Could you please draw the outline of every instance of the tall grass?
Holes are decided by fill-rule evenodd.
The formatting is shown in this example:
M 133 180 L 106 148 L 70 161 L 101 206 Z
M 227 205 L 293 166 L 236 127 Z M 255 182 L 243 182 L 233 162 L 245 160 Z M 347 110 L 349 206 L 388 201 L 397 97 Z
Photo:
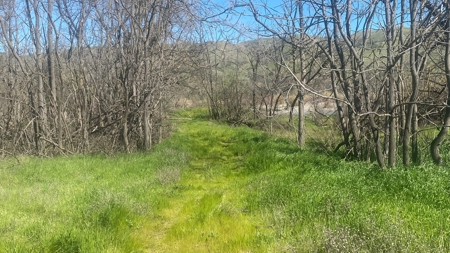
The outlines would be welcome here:
M 173 152 L 169 149 L 162 147 L 155 152 L 148 154 L 117 155 L 116 157 L 92 156 L 79 156 L 68 158 L 41 159 L 37 158 L 25 158 L 20 165 L 0 167 L 0 252 L 132 252 L 142 247 L 143 243 L 134 233 L 138 230 L 142 220 L 149 219 L 160 208 L 165 205 L 166 199 L 172 194 L 163 186 L 178 179 L 172 176 L 168 179 L 158 179 L 158 170 L 178 170 L 186 166 L 186 158 L 182 152 Z M 171 152 L 170 156 L 166 156 L 166 152 Z
M 254 176 L 248 186 L 249 194 L 247 198 L 249 209 L 264 216 L 267 222 L 276 229 L 275 239 L 280 247 L 288 251 L 305 252 L 448 252 L 450 239 L 448 223 L 450 215 L 450 202 L 449 198 L 450 176 L 447 169 L 429 165 L 407 169 L 398 168 L 386 171 L 380 170 L 373 164 L 346 162 L 307 151 L 293 153 L 280 151 L 284 148 L 258 148 L 260 159 L 248 164 L 247 170 L 255 170 L 257 164 L 266 164 L 267 157 L 271 157 L 270 168 Z
M 380 171 L 374 164 L 343 161 L 312 149 L 299 149 L 293 142 L 244 127 L 231 127 L 207 120 L 204 110 L 191 110 L 174 115 L 175 133 L 152 152 L 107 157 L 103 156 L 82 156 L 49 159 L 23 158 L 20 165 L 0 164 L 0 252 L 446 252 L 450 251 L 449 221 L 450 213 L 450 172 L 445 168 L 428 164 L 407 169 L 401 168 Z

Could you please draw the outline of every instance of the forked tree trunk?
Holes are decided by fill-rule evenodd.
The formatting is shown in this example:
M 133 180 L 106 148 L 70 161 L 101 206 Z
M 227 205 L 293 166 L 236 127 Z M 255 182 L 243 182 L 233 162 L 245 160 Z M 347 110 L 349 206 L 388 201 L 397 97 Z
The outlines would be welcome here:
M 420 65 L 419 63 L 421 59 L 418 59 L 418 47 L 416 39 L 417 30 L 417 26 L 415 22 L 412 22 L 410 29 L 410 36 L 412 43 L 411 45 L 410 56 L 411 89 L 412 91 L 407 108 L 404 130 L 402 138 L 403 138 L 402 145 L 403 143 L 403 164 L 407 166 L 410 165 L 410 146 L 412 146 L 413 152 L 413 161 L 416 162 L 418 161 L 417 133 L 416 135 L 417 127 L 417 106 L 415 103 L 417 99 L 418 95 L 418 87 L 420 78 L 419 73 Z M 418 11 L 417 7 L 419 1 L 413 0 L 410 4 L 410 12 L 413 20 L 417 20 Z M 411 135 L 413 136 L 412 141 L 411 140 Z
M 443 124 L 440 131 L 431 144 L 430 149 L 432 159 L 435 164 L 442 164 L 442 158 L 439 151 L 440 146 L 447 136 L 450 125 L 450 32 L 446 31 L 445 66 L 446 79 L 447 93 L 447 99 L 446 103 L 445 114 Z M 450 23 L 450 13 L 449 15 L 450 10 L 448 6 L 446 8 L 447 18 L 446 27 L 449 27 Z
M 337 152 L 341 146 L 345 145 L 347 151 L 350 149 L 349 137 L 348 128 L 345 118 L 348 113 L 344 113 L 344 107 L 342 106 L 346 106 L 338 100 L 339 96 L 337 87 L 338 87 L 337 83 L 338 79 L 336 75 L 335 71 L 330 71 L 330 78 L 334 99 L 335 97 L 335 104 L 336 104 L 338 120 L 340 125 L 343 138 L 343 141 L 335 148 L 335 152 Z M 327 19 L 324 19 L 324 23 L 325 29 L 327 36 L 327 42 L 329 58 L 332 66 L 334 66 L 334 52 L 333 47 L 332 34 L 329 27 L 329 23 Z M 324 3 L 322 6 L 322 13 L 326 14 L 325 5 Z M 338 69 L 335 66 L 334 69 Z

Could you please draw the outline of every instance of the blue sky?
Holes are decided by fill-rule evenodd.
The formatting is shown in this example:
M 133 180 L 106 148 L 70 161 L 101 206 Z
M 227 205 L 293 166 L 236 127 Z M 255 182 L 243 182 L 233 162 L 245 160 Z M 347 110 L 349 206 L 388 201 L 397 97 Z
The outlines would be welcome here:
M 217 5 L 216 13 L 221 13 L 225 10 L 230 9 L 214 19 L 218 21 L 220 20 L 224 25 L 218 26 L 217 28 L 220 35 L 234 42 L 249 40 L 257 38 L 259 35 L 255 31 L 259 26 L 255 20 L 248 6 L 240 6 L 248 1 L 213 0 L 212 0 L 213 3 Z M 281 10 L 280 6 L 284 3 L 281 1 L 254 0 L 255 7 L 267 6 L 271 8 Z M 258 8 L 262 11 L 264 8 Z
M 217 4 L 215 12 L 220 13 L 227 9 L 233 9 L 233 12 L 226 12 L 216 18 L 225 22 L 226 26 L 218 26 L 217 28 L 223 37 L 232 38 L 229 40 L 247 40 L 257 38 L 259 35 L 255 31 L 259 26 L 254 19 L 248 7 L 235 7 L 252 1 L 261 14 L 267 13 L 264 7 L 269 7 L 272 14 L 282 16 L 284 2 L 290 2 L 283 0 L 210 0 L 212 3 Z M 352 4 L 353 6 L 351 32 L 354 33 L 363 29 L 362 24 L 367 14 L 366 10 L 371 5 L 370 1 L 358 1 L 354 0 Z M 378 2 L 376 14 L 371 25 L 371 29 L 376 30 L 384 29 L 385 24 L 384 23 L 384 3 Z M 305 5 L 305 16 L 315 16 L 316 14 L 314 10 Z M 406 20 L 404 24 L 405 27 L 409 27 L 410 20 Z M 397 26 L 401 25 L 398 16 L 395 21 Z M 400 12 L 400 4 L 397 0 L 397 12 Z M 274 22 L 266 18 L 265 22 L 269 24 Z M 406 11 L 409 12 L 409 7 L 406 5 Z M 285 20 L 279 19 L 280 22 L 285 22 Z M 312 29 L 320 28 L 320 26 L 314 27 Z M 339 3 L 345 5 L 345 1 Z M 316 33 L 311 30 L 310 32 Z M 296 0 L 290 0 L 294 2 Z

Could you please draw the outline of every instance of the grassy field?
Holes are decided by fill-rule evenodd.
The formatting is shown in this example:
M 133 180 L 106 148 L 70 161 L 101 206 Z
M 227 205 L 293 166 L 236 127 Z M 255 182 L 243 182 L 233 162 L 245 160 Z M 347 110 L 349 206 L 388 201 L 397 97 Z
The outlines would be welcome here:
M 186 111 L 174 116 L 174 134 L 149 153 L 121 154 L 111 157 L 100 155 L 65 157 L 48 159 L 20 158 L 20 164 L 13 160 L 2 161 L 0 168 L 0 252 L 450 252 L 450 173 L 446 168 L 427 165 L 407 169 L 399 168 L 383 171 L 370 164 L 344 161 L 306 149 L 301 151 L 290 141 L 244 127 L 231 127 L 207 120 L 200 111 Z

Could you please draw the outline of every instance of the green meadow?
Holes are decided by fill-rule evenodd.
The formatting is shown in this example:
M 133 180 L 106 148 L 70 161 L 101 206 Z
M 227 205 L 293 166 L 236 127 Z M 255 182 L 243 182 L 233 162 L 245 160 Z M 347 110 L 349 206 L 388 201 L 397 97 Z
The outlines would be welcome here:
M 381 171 L 375 164 L 344 161 L 338 158 L 318 152 L 314 148 L 299 149 L 294 142 L 245 127 L 232 127 L 207 119 L 203 110 L 191 110 L 177 113 L 173 120 L 174 131 L 171 136 L 148 153 L 105 155 L 81 155 L 69 157 L 45 158 L 19 157 L 20 164 L 14 159 L 1 161 L 0 170 L 0 252 L 450 252 L 450 174 L 447 168 L 427 164 L 406 169 L 401 167 Z

